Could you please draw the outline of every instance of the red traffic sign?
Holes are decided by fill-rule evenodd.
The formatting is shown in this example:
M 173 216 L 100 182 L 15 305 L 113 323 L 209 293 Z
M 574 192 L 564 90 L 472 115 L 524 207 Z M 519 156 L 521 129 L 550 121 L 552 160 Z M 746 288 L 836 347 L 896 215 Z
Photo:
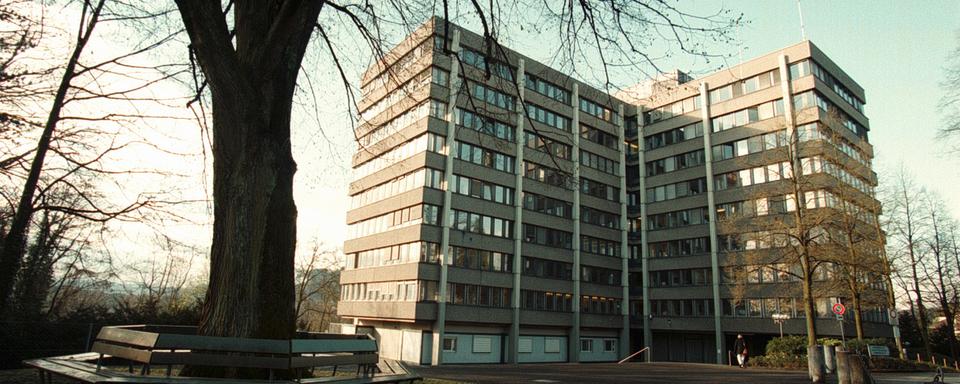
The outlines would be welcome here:
M 837 303 L 832 306 L 832 310 L 835 314 L 839 315 L 843 315 L 845 313 L 846 309 L 844 305 L 840 303 Z

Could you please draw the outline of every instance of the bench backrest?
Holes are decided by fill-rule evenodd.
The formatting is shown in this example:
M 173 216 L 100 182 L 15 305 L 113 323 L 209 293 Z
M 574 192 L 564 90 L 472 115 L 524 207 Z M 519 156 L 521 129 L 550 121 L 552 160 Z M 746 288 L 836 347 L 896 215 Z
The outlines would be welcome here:
M 195 365 L 284 369 L 336 365 L 365 365 L 376 364 L 378 360 L 376 341 L 366 335 L 298 334 L 305 339 L 283 340 L 251 339 L 195 335 L 193 327 L 124 326 L 102 328 L 92 347 L 92 351 L 145 364 L 168 365 L 190 364 Z

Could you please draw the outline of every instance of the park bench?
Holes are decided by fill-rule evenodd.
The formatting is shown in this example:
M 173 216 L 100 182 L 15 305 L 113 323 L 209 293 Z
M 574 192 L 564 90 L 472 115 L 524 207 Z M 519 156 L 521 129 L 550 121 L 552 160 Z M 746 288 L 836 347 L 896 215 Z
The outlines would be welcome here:
M 248 339 L 196 335 L 196 327 L 176 326 L 137 325 L 103 327 L 96 338 L 89 353 L 29 360 L 24 363 L 37 369 L 41 383 L 48 383 L 53 374 L 86 383 L 208 383 L 239 382 L 235 380 L 172 376 L 173 368 L 187 365 L 214 367 L 266 369 L 270 374 L 269 380 L 244 380 L 243 383 L 325 383 L 348 384 L 381 383 L 413 383 L 421 378 L 410 373 L 402 363 L 379 359 L 376 341 L 368 335 L 298 333 L 297 339 L 288 340 Z M 295 372 L 298 378 L 279 380 L 274 379 L 273 374 L 280 371 Z M 322 368 L 321 374 L 329 372 L 327 376 L 300 378 L 303 372 L 317 373 L 316 368 Z M 166 368 L 161 376 L 152 374 L 154 367 Z M 344 375 L 355 368 L 353 375 Z

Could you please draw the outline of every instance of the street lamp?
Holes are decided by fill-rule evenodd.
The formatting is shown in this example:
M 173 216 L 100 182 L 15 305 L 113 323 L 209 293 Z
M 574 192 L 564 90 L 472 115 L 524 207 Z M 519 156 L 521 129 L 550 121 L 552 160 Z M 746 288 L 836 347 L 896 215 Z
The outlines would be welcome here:
M 782 339 L 783 335 L 783 322 L 790 319 L 790 316 L 788 314 L 778 313 L 773 313 L 772 316 L 773 321 L 779 325 L 780 332 L 780 336 Z

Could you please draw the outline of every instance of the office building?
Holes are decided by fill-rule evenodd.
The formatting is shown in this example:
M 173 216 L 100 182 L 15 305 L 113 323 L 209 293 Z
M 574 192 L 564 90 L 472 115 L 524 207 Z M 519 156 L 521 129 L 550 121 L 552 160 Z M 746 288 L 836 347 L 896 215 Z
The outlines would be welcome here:
M 864 91 L 810 42 L 804 42 L 696 80 L 679 71 L 613 96 L 504 47 L 487 48 L 481 36 L 435 17 L 414 32 L 362 76 L 358 149 L 353 159 L 346 269 L 342 271 L 339 315 L 352 321 L 356 331 L 375 334 L 383 356 L 421 364 L 462 363 L 615 361 L 649 345 L 654 360 L 726 362 L 726 341 L 740 332 L 769 337 L 779 330 L 770 318 L 772 312 L 792 314 L 783 327 L 796 334 L 802 325 L 789 263 L 743 266 L 743 255 L 775 251 L 759 223 L 794 211 L 798 203 L 781 191 L 790 177 L 789 156 L 782 158 L 788 131 L 802 133 L 803 145 L 795 158 L 806 173 L 855 187 L 859 206 L 880 209 L 872 190 L 877 178 L 871 170 L 867 120 L 863 113 Z M 812 208 L 828 208 L 839 199 L 827 188 L 805 188 L 802 202 Z M 864 311 L 869 336 L 889 336 L 885 311 L 872 306 Z M 837 320 L 817 319 L 821 334 L 838 335 Z M 745 227 L 732 212 L 754 213 Z M 818 311 L 842 292 L 818 299 Z

